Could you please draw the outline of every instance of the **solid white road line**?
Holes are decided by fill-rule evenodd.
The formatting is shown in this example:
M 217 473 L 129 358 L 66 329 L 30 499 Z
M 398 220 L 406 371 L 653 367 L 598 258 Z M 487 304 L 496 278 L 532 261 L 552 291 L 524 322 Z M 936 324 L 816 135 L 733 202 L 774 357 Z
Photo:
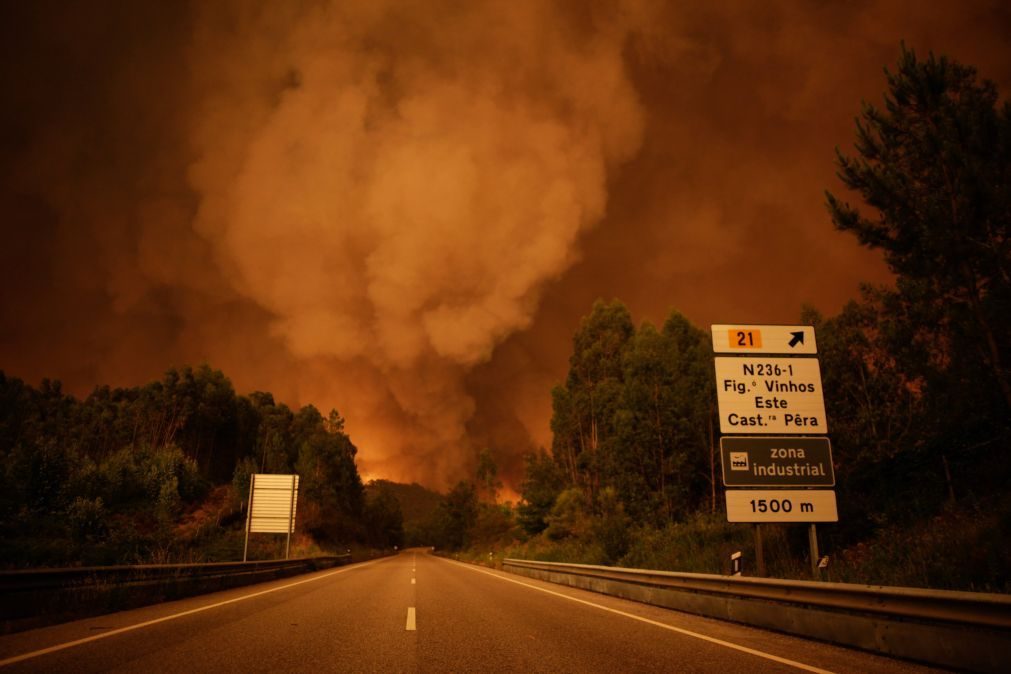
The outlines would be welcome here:
M 416 616 L 415 607 L 408 607 L 407 611 L 406 626 L 406 631 L 416 631 Z
M 797 668 L 801 670 L 823 674 L 832 674 L 831 670 L 826 670 L 719 639 L 615 609 L 527 583 L 502 576 L 464 563 L 451 560 L 446 560 L 473 571 L 485 574 L 503 581 L 512 583 L 602 610 L 665 629 L 769 660 Z
M 130 631 L 146 627 L 234 603 L 304 584 L 324 579 L 337 574 L 375 564 L 384 560 L 379 559 L 352 566 L 345 567 L 322 575 L 257 592 L 155 619 L 112 630 L 91 636 L 7 658 L 0 661 L 0 667 L 54 652 L 74 647 Z

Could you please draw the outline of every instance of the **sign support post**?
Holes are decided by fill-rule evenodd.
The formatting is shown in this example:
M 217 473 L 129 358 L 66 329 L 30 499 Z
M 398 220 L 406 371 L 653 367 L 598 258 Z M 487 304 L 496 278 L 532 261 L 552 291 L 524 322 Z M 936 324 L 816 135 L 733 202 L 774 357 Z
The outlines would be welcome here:
M 812 576 L 813 580 L 820 580 L 820 575 L 819 562 L 820 558 L 819 554 L 816 528 L 816 524 L 812 522 L 809 526 L 809 540 L 811 564 Z
M 293 525 L 294 511 L 296 487 L 296 480 L 292 478 L 291 486 L 291 490 L 289 514 L 289 519 L 287 535 L 285 557 L 286 561 L 289 558 L 290 542 Z
M 255 482 L 255 474 L 250 474 L 250 484 L 247 508 L 247 520 L 245 530 L 245 537 L 243 558 L 243 562 L 247 561 L 248 543 L 251 521 L 252 504 Z
M 838 522 L 834 468 L 823 396 L 821 375 L 813 326 L 712 324 L 711 329 L 721 434 L 720 447 L 728 522 L 754 522 L 756 569 L 759 576 L 766 575 L 762 523 L 807 523 L 812 579 L 821 580 L 816 522 Z

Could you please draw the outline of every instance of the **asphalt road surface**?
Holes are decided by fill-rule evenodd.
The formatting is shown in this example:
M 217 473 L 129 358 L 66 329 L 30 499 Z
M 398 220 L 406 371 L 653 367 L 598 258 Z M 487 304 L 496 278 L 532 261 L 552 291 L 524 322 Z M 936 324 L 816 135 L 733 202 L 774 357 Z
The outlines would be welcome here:
M 925 672 L 927 668 L 865 653 L 645 605 L 456 562 L 409 550 L 393 557 L 0 637 L 0 671 L 5 672 L 468 672 L 721 672 Z

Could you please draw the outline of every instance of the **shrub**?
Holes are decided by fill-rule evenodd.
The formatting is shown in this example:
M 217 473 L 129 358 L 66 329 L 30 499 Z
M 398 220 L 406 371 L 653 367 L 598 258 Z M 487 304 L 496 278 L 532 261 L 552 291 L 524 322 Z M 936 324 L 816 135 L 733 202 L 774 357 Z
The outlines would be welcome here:
M 550 513 L 546 519 L 548 526 L 544 533 L 552 540 L 559 540 L 570 537 L 584 537 L 590 532 L 591 520 L 588 500 L 582 491 L 577 488 L 571 488 L 562 492 L 558 497 Z
M 102 497 L 93 499 L 76 497 L 67 509 L 67 520 L 72 535 L 77 542 L 92 541 L 104 536 L 108 531 L 107 515 Z

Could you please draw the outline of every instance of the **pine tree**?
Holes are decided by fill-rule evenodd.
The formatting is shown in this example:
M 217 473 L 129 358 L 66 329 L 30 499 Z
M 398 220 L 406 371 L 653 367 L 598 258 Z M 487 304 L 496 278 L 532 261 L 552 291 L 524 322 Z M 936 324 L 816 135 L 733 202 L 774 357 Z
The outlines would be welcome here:
M 828 207 L 836 228 L 855 233 L 863 245 L 882 250 L 892 271 L 899 277 L 899 292 L 914 292 L 937 307 L 938 325 L 926 326 L 953 357 L 963 343 L 969 353 L 957 352 L 957 357 L 978 359 L 1000 392 L 1006 410 L 1011 410 L 1011 241 L 1011 104 L 998 105 L 998 93 L 993 82 L 978 80 L 975 69 L 932 54 L 922 61 L 903 46 L 896 72 L 886 71 L 888 86 L 883 108 L 865 104 L 857 124 L 856 157 L 838 153 L 838 174 L 847 187 L 859 193 L 875 214 L 869 216 L 827 193 Z

